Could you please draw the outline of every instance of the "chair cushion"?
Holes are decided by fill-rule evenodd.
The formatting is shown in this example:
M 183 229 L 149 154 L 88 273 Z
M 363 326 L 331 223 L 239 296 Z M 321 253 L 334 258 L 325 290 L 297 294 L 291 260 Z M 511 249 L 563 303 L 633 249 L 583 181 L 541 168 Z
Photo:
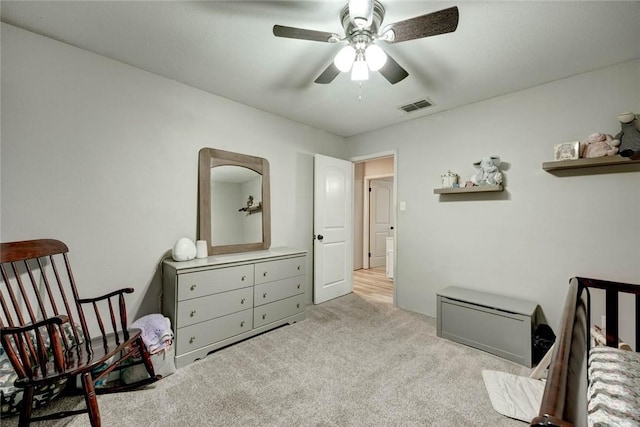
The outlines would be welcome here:
M 14 386 L 14 384 L 18 377 L 5 350 L 0 343 L 0 413 L 2 416 L 19 413 L 23 395 L 23 389 Z M 34 394 L 33 408 L 39 408 L 44 406 L 60 394 L 67 383 L 67 378 L 59 380 L 55 383 L 36 387 Z M 66 323 L 61 326 L 70 342 L 75 343 L 75 339 L 70 324 Z M 76 329 L 79 335 L 80 340 L 80 344 L 84 342 L 84 337 L 80 327 L 76 324 Z M 49 350 L 48 352 L 51 356 L 50 345 L 48 341 L 48 334 L 43 330 L 43 337 L 47 337 L 45 344 Z M 32 339 L 35 344 L 35 335 L 32 333 Z

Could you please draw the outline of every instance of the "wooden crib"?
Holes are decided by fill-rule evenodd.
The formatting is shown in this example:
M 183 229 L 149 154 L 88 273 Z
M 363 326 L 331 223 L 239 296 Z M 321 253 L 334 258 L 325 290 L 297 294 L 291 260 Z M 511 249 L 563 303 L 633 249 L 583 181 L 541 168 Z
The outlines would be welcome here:
M 636 350 L 640 341 L 640 285 L 577 277 L 570 279 L 570 285 L 561 320 L 561 328 L 557 337 L 539 415 L 531 421 L 531 426 L 571 426 L 582 427 L 588 425 L 588 407 L 589 393 L 588 364 L 591 342 L 589 337 L 590 325 L 591 300 L 590 289 L 604 289 L 606 310 L 606 347 L 615 347 L 617 352 L 619 337 L 619 309 L 618 296 L 623 293 L 635 295 L 635 330 Z M 622 354 L 640 360 L 637 353 L 627 353 Z M 637 415 L 640 408 L 636 407 L 634 412 Z

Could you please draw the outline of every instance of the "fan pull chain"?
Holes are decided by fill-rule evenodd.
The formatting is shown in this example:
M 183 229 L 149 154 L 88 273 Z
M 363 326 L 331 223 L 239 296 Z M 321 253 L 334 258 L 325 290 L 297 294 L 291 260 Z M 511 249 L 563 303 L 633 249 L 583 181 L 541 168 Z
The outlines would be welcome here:
M 362 82 L 359 82 L 359 90 L 358 99 L 360 103 L 362 100 Z

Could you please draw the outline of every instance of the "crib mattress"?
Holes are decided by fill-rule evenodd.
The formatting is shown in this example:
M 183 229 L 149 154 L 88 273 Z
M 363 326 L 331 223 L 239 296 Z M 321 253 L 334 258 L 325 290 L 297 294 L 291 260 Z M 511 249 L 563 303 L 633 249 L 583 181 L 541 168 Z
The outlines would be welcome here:
M 591 349 L 589 357 L 588 422 L 589 427 L 606 427 L 610 426 L 623 427 L 636 427 L 640 425 L 640 354 L 611 347 L 598 346 Z

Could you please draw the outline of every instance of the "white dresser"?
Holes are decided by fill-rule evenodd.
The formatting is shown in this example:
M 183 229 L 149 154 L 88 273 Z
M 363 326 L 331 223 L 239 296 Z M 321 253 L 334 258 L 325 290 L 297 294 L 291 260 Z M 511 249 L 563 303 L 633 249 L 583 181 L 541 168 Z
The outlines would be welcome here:
M 302 320 L 304 316 L 306 281 L 306 252 L 289 248 L 274 248 L 267 250 L 214 256 L 182 262 L 167 260 L 163 261 L 163 314 L 170 318 L 175 335 L 175 361 L 178 368 L 185 366 L 217 349 L 285 324 Z

